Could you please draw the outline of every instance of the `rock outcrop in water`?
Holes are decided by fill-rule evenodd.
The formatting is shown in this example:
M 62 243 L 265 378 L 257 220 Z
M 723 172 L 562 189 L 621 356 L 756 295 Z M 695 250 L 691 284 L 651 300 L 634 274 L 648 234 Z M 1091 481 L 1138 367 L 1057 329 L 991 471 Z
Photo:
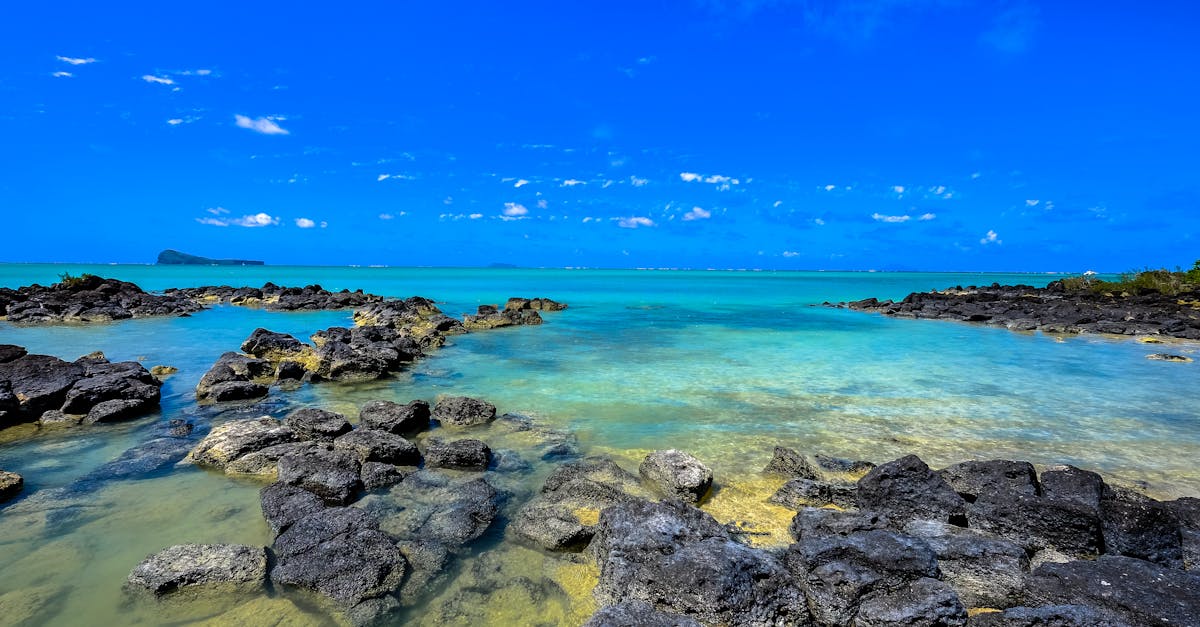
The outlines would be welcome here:
M 64 276 L 62 281 L 47 287 L 36 284 L 15 289 L 0 288 L 0 316 L 15 324 L 92 323 L 153 316 L 192 314 L 203 309 L 202 305 L 187 297 L 169 294 L 158 295 L 145 292 L 135 284 L 89 274 L 78 277 Z
M 23 487 L 24 483 L 23 477 L 16 473 L 0 470 L 0 504 L 15 498 L 19 494 Z
M 1200 341 L 1200 292 L 1170 296 L 1151 291 L 1135 294 L 1099 294 L 1089 291 L 1070 291 L 1058 280 L 1042 289 L 1026 285 L 1005 286 L 995 283 L 986 287 L 971 287 L 910 294 L 898 302 L 870 298 L 837 305 L 860 311 L 876 312 L 895 317 L 950 320 L 1000 326 L 1023 331 L 1038 330 L 1055 333 L 1099 333 L 1125 335 L 1155 335 Z
M 383 296 L 365 293 L 361 290 L 352 291 L 344 289 L 337 292 L 331 292 L 318 285 L 310 285 L 302 287 L 283 287 L 269 282 L 260 287 L 205 286 L 190 288 L 172 288 L 164 291 L 164 295 L 181 297 L 202 304 L 227 304 L 239 306 L 256 307 L 274 311 L 319 311 L 355 308 L 383 301 Z
M 476 315 L 464 315 L 463 325 L 469 330 L 481 330 L 498 328 L 517 325 L 535 325 L 542 324 L 543 320 L 537 311 L 560 311 L 566 308 L 566 304 L 543 298 L 530 299 L 514 297 L 508 300 L 503 309 L 493 305 L 479 305 Z
M 70 363 L 52 356 L 27 354 L 24 348 L 11 345 L 0 345 L 0 428 L 16 424 L 44 420 L 49 427 L 82 423 L 112 422 L 140 417 L 155 410 L 159 406 L 161 382 L 153 376 L 138 362 L 110 362 L 100 353 L 90 354 Z

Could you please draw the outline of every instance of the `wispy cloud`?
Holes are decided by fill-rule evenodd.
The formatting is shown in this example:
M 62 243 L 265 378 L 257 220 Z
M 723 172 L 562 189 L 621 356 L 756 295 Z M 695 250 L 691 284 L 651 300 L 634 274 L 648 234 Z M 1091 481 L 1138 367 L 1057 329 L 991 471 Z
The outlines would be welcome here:
M 412 180 L 415 178 L 413 176 L 402 174 L 389 174 L 386 173 L 377 175 L 377 181 L 383 181 L 391 179 L 396 180 Z
M 711 217 L 711 212 L 696 205 L 693 209 L 683 215 L 682 218 L 685 221 L 690 221 L 703 219 L 707 219 Z
M 936 219 L 936 214 L 932 213 L 925 213 L 918 217 L 917 220 L 922 221 L 928 221 Z
M 516 217 L 528 215 L 528 210 L 523 204 L 509 202 L 505 204 L 502 214 L 507 217 Z
M 514 183 L 513 187 L 515 188 L 519 188 L 530 183 L 531 182 L 525 179 L 519 179 Z
M 483 218 L 483 214 L 479 213 L 473 213 L 468 215 L 469 219 L 473 220 L 477 220 Z
M 214 215 L 225 215 L 230 213 L 230 211 L 222 207 L 217 207 L 215 208 L 210 208 L 206 210 L 208 212 Z
M 786 258 L 791 258 L 799 256 L 802 253 L 795 251 L 783 251 L 782 256 Z
M 296 218 L 295 221 L 296 226 L 303 229 L 308 229 L 316 227 L 316 222 L 311 219 L 302 217 L 300 218 Z
M 69 78 L 75 76 L 71 72 L 61 71 L 57 71 L 52 73 L 52 77 L 63 78 Z
M 703 178 L 701 174 L 690 172 L 681 172 L 679 175 L 681 180 L 685 182 L 692 182 L 699 181 Z
M 631 176 L 630 181 L 631 185 L 635 187 L 643 187 L 649 183 L 649 179 L 645 178 L 640 178 L 636 176 Z
M 910 220 L 912 216 L 906 215 L 886 215 L 878 213 L 874 213 L 871 217 L 876 221 L 888 223 L 903 223 Z
M 561 187 L 571 187 L 579 185 L 585 185 L 586 181 L 571 178 L 573 179 L 562 180 Z
M 987 245 L 994 244 L 998 245 L 1002 244 L 1002 240 L 1000 240 L 998 234 L 993 230 L 989 230 L 984 237 L 980 239 L 980 244 Z
M 267 116 L 255 118 L 251 118 L 245 115 L 235 114 L 235 123 L 237 127 L 248 129 L 261 134 L 272 135 L 286 135 L 291 134 L 287 130 L 280 127 L 276 121 L 283 118 L 272 116 Z
M 652 227 L 656 226 L 656 223 L 648 217 L 634 216 L 626 218 L 617 218 L 618 226 L 622 228 L 635 229 L 641 227 Z
M 224 227 L 229 226 L 237 226 L 253 228 L 278 225 L 281 220 L 277 217 L 272 216 L 266 213 L 259 213 L 252 215 L 248 215 L 237 218 L 215 217 L 204 217 L 195 219 L 197 222 L 207 225 Z M 207 210 L 211 213 L 218 215 L 229 214 L 228 210 L 218 207 L 219 208 Z
M 55 58 L 60 61 L 76 66 L 94 63 L 96 62 L 96 58 L 79 58 L 63 56 L 60 55 Z
M 169 77 L 158 76 L 149 74 L 147 74 L 140 77 L 145 81 L 152 84 L 171 85 L 175 85 L 175 81 Z
M 389 213 L 382 213 L 377 216 L 381 220 L 392 220 L 396 217 L 393 214 Z

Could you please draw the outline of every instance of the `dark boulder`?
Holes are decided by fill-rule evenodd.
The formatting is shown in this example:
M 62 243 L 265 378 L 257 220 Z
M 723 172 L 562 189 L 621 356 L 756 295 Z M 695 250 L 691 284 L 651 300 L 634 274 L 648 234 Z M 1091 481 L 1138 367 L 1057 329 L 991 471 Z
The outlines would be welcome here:
M 444 425 L 463 426 L 472 426 L 486 424 L 492 422 L 496 416 L 496 407 L 488 402 L 468 397 L 452 396 L 439 399 L 432 412 L 432 418 Z
M 226 474 L 235 475 L 247 475 L 264 477 L 277 475 L 278 460 L 287 455 L 293 454 L 308 453 L 324 447 L 322 443 L 310 441 L 287 442 L 270 446 L 259 450 L 248 453 L 225 465 L 224 469 Z
M 94 407 L 100 403 L 111 400 L 128 400 L 139 401 L 138 408 L 148 408 L 157 406 L 159 402 L 161 382 L 152 375 L 138 362 L 105 363 L 89 364 L 85 366 L 86 376 L 75 383 L 66 393 L 63 404 L 60 409 L 66 414 L 86 414 Z
M 296 358 L 312 351 L 311 347 L 303 343 L 291 335 L 275 332 L 262 328 L 257 328 L 252 333 L 241 345 L 241 351 L 252 356 L 272 362 L 278 362 Z
M 639 474 L 669 498 L 674 498 L 691 503 L 697 503 L 704 497 L 712 486 L 713 474 L 711 470 L 696 458 L 687 453 L 674 449 L 654 451 L 647 455 L 639 467 Z
M 285 531 L 297 521 L 311 514 L 325 509 L 324 501 L 313 493 L 295 486 L 277 482 L 260 489 L 260 502 L 263 514 L 273 534 L 277 536 Z
M 272 418 L 264 416 L 256 419 L 237 420 L 225 423 L 216 427 L 192 449 L 187 458 L 191 462 L 201 465 L 223 468 L 230 463 L 250 453 L 276 445 L 295 441 L 297 437 L 291 429 Z
M 402 468 L 390 463 L 368 461 L 363 463 L 360 472 L 360 476 L 364 489 L 369 491 L 391 486 L 400 482 L 415 470 L 411 468 Z
M 789 533 L 793 539 L 800 540 L 807 538 L 835 535 L 846 536 L 857 532 L 889 528 L 889 522 L 886 517 L 867 511 L 842 511 L 831 509 L 807 507 L 801 509 L 793 518 L 789 526 Z
M 1053 466 L 1040 474 L 1040 480 L 1043 496 L 1049 499 L 1074 503 L 1097 511 L 1107 486 L 1099 474 L 1067 465 Z
M 20 402 L 12 390 L 11 383 L 7 380 L 0 380 L 0 427 L 5 426 L 19 422 Z
M 772 458 L 763 470 L 764 473 L 778 475 L 790 478 L 806 479 L 815 481 L 821 479 L 819 472 L 806 457 L 793 449 L 777 446 L 774 449 Z
M 1024 550 L 1016 544 L 944 523 L 931 521 L 914 521 L 905 526 L 905 533 L 923 540 L 935 551 L 945 581 L 953 586 L 962 602 L 968 607 L 1002 608 L 1018 605 L 1023 601 L 1030 562 Z
M 592 457 L 567 463 L 557 467 L 544 484 L 540 493 L 521 508 L 508 528 L 518 537 L 543 549 L 555 551 L 582 550 L 591 540 L 594 535 L 601 510 L 617 504 L 631 501 L 641 494 L 637 477 L 626 471 L 609 458 Z
M 1034 571 L 1029 588 L 1031 597 L 1040 605 L 1078 605 L 1089 606 L 1113 617 L 1117 621 L 1137 625 L 1200 625 L 1200 576 L 1160 566 L 1144 560 L 1120 556 L 1105 555 L 1093 560 L 1043 564 Z
M 427 402 L 420 400 L 414 400 L 405 405 L 385 400 L 368 401 L 360 410 L 359 422 L 361 426 L 371 429 L 385 431 L 402 436 L 411 436 L 428 429 L 430 420 L 430 409 Z
M 20 413 L 24 415 L 26 420 L 36 420 L 43 412 L 61 408 L 71 387 L 85 376 L 85 370 L 83 366 L 46 355 L 26 355 L 0 364 L 0 380 L 8 381 L 10 391 L 19 401 Z
M 356 455 L 361 463 L 372 462 L 382 462 L 394 465 L 416 465 L 420 463 L 421 456 L 415 444 L 400 436 L 384 431 L 360 428 L 337 437 L 333 443 L 335 448 L 349 451 Z
M 857 489 L 856 484 L 798 478 L 790 480 L 782 486 L 768 499 L 772 502 L 797 511 L 805 507 L 821 507 L 832 505 L 842 508 L 854 508 L 857 504 L 856 495 Z
M 934 472 L 918 456 L 911 455 L 876 467 L 858 481 L 857 501 L 860 508 L 885 514 L 893 524 L 902 525 L 912 520 L 924 519 L 961 524 L 965 522 L 966 503 L 948 483 Z
M 1129 624 L 1102 613 L 1090 607 L 1078 605 L 1056 605 L 1033 608 L 1029 607 L 1012 607 L 1003 611 L 979 613 L 971 617 L 970 627 L 1134 627 Z
M 194 592 L 245 593 L 249 594 L 262 593 L 267 571 L 267 558 L 263 548 L 231 544 L 186 544 L 169 547 L 148 557 L 134 568 L 128 577 L 126 589 L 139 592 L 144 591 L 157 597 L 181 591 Z
M 203 402 L 220 402 L 251 399 L 265 396 L 268 391 L 267 385 L 274 375 L 275 368 L 269 361 L 246 356 L 235 352 L 225 352 L 202 377 L 196 388 L 197 399 Z
M 378 523 L 367 513 L 359 509 L 338 507 L 319 511 L 298 520 L 275 540 L 274 549 L 278 561 L 271 573 L 271 580 L 278 586 L 299 588 L 321 595 L 343 610 L 353 624 L 368 624 L 381 619 L 399 606 L 394 594 L 400 589 L 408 564 L 394 542 L 378 529 Z
M 1183 553 L 1180 521 L 1174 512 L 1163 503 L 1132 491 L 1108 489 L 1100 505 L 1105 552 L 1148 560 L 1171 568 L 1183 568 Z
M 1045 549 L 1054 549 L 1074 557 L 1094 556 L 1103 551 L 1103 542 L 1100 518 L 1096 510 L 1074 501 L 1009 493 L 981 495 L 970 507 L 968 517 L 971 528 L 995 535 L 1020 545 L 1031 553 Z
M 474 439 L 445 440 L 431 437 L 426 442 L 425 458 L 426 468 L 447 468 L 480 471 L 486 470 L 491 460 L 491 450 L 484 442 Z
M 402 605 L 407 606 L 414 605 L 420 600 L 440 581 L 444 579 L 453 557 L 446 547 L 436 542 L 416 541 L 399 541 L 397 546 L 407 561 L 411 569 L 399 592 L 399 597 Z
M 938 579 L 941 575 L 934 550 L 924 541 L 887 530 L 868 530 L 842 535 L 807 535 L 788 549 L 784 560 L 806 597 L 814 618 L 819 625 L 854 625 L 855 618 L 865 599 L 874 594 L 890 594 L 904 589 L 907 585 L 923 578 Z
M 25 356 L 27 352 L 25 348 L 20 346 L 7 344 L 0 344 L 0 364 L 7 363 L 21 357 Z
M 808 623 L 808 611 L 787 570 L 770 554 L 732 541 L 726 529 L 707 514 L 689 505 L 676 501 L 653 503 L 639 500 L 620 504 L 602 511 L 596 536 L 590 548 L 601 567 L 600 580 L 593 594 L 603 606 L 632 601 L 643 601 L 660 611 L 688 616 L 703 624 L 763 625 Z
M 330 505 L 346 505 L 355 499 L 362 488 L 360 473 L 361 465 L 356 455 L 343 450 L 319 448 L 310 452 L 295 453 L 282 456 L 278 462 L 278 481 L 297 486 L 314 493 Z
M 82 422 L 86 424 L 115 422 L 133 419 L 143 416 L 148 410 L 156 405 L 142 399 L 113 399 L 99 402 L 88 410 Z
M 351 431 L 352 427 L 342 414 L 315 408 L 302 408 L 289 413 L 283 422 L 285 426 L 289 427 L 300 437 L 306 439 L 331 440 Z
M 862 600 L 856 613 L 855 625 L 878 627 L 907 627 L 918 625 L 949 627 L 968 625 L 968 614 L 952 587 L 941 581 L 930 578 L 922 578 L 905 584 L 897 589 L 879 591 L 871 594 Z
M 1039 496 L 1039 487 L 1036 471 L 1032 465 L 1027 462 L 1018 462 L 1003 460 L 990 460 L 986 461 L 968 461 L 952 465 L 937 473 L 961 496 L 969 502 L 974 502 L 982 493 L 1015 493 L 1030 496 Z

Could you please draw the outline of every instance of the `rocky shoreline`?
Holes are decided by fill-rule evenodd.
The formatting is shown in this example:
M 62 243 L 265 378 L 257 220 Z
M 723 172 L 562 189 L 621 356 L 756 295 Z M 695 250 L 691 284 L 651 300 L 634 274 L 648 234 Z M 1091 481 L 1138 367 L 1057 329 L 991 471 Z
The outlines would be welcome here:
M 559 432 L 539 431 L 520 415 L 497 415 L 497 407 L 478 399 L 444 396 L 435 404 L 374 401 L 362 406 L 356 427 L 339 413 L 300 408 L 282 420 L 266 417 L 230 421 L 214 429 L 187 454 L 191 463 L 272 482 L 260 491 L 262 511 L 275 539 L 271 546 L 181 545 L 166 548 L 135 567 L 126 586 L 130 593 L 162 598 L 180 594 L 264 594 L 269 581 L 278 594 L 312 598 L 353 625 L 384 624 L 427 598 L 483 534 L 501 532 L 507 541 L 534 548 L 552 559 L 587 565 L 599 574 L 591 594 L 599 605 L 588 626 L 675 625 L 962 625 L 1000 627 L 1200 624 L 1200 498 L 1162 502 L 1104 481 L 1100 475 L 1068 465 L 1035 469 L 1030 463 L 1001 460 L 967 461 L 934 471 L 913 454 L 881 465 L 808 454 L 780 446 L 762 473 L 786 481 L 771 500 L 794 510 L 787 546 L 756 548 L 745 525 L 719 522 L 703 509 L 713 485 L 722 481 L 699 459 L 674 449 L 651 452 L 634 473 L 607 457 L 581 457 L 570 438 Z M 522 466 L 471 434 L 489 425 L 533 430 L 544 458 L 555 464 L 539 491 L 526 495 L 503 487 Z
M 956 287 L 939 291 L 913 293 L 898 301 L 870 299 L 827 305 L 883 314 L 891 317 L 948 320 L 1006 327 L 1013 330 L 1071 334 L 1094 333 L 1136 336 L 1157 336 L 1200 341 L 1200 293 L 1193 292 L 1170 296 L 1151 291 L 1118 294 L 1066 289 L 1062 281 L 1053 281 L 1043 289 L 1026 285 L 1004 286 L 994 282 L 991 286 Z

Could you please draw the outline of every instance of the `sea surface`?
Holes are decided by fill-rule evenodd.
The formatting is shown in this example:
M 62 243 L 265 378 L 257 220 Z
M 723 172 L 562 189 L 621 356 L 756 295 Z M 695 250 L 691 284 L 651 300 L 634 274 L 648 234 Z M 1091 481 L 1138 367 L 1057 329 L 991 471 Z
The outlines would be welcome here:
M 295 392 L 273 391 L 267 402 L 218 415 L 196 407 L 192 390 L 207 367 L 260 326 L 304 338 L 331 325 L 350 326 L 350 311 L 288 314 L 222 305 L 186 318 L 143 319 L 87 326 L 14 327 L 0 320 L 0 341 L 70 360 L 99 349 L 111 359 L 179 367 L 163 388 L 162 412 L 135 422 L 51 432 L 22 428 L 0 431 L 0 468 L 25 476 L 24 497 L 0 510 L 0 624 L 13 624 L 28 614 L 31 625 L 170 624 L 208 619 L 221 623 L 270 624 L 281 615 L 296 624 L 325 624 L 329 617 L 302 600 L 272 596 L 231 608 L 218 603 L 179 607 L 133 600 L 121 591 L 126 574 L 144 557 L 171 544 L 195 542 L 271 543 L 258 506 L 259 483 L 181 465 L 94 486 L 63 503 L 37 494 L 80 484 L 76 481 L 146 439 L 171 418 L 220 420 L 263 414 L 281 417 L 298 406 L 321 406 L 357 417 L 357 406 L 370 399 L 435 401 L 440 394 L 472 395 L 576 436 L 584 453 L 612 453 L 631 471 L 651 449 L 685 449 L 715 469 L 717 488 L 705 507 L 722 521 L 741 521 L 761 529 L 760 544 L 783 543 L 790 512 L 765 501 L 781 482 L 758 474 L 776 445 L 880 463 L 913 452 L 935 467 L 967 459 L 1003 458 L 1082 466 L 1160 497 L 1200 496 L 1200 398 L 1200 365 L 1146 360 L 1164 347 L 1124 338 L 1046 335 L 940 321 L 903 320 L 821 306 L 824 301 L 902 297 L 910 292 L 995 282 L 1043 285 L 1057 277 L 1044 274 L 991 274 L 275 267 L 109 266 L 0 264 L 0 287 L 54 283 L 60 274 L 88 272 L 135 282 L 147 290 L 204 285 L 319 284 L 329 290 L 358 289 L 387 296 L 427 296 L 453 317 L 514 296 L 543 296 L 569 303 L 567 311 L 544 314 L 545 324 L 454 336 L 449 344 L 395 377 L 368 384 L 307 386 Z M 505 542 L 499 524 L 459 564 L 441 593 L 397 620 L 423 624 L 580 624 L 594 608 L 589 595 L 595 569 Z M 481 438 L 521 454 L 520 439 L 495 429 Z M 520 480 L 535 489 L 550 467 L 535 460 L 534 471 Z M 545 583 L 544 595 L 510 583 L 520 577 Z M 1194 354 L 1200 346 L 1176 342 L 1169 351 Z

